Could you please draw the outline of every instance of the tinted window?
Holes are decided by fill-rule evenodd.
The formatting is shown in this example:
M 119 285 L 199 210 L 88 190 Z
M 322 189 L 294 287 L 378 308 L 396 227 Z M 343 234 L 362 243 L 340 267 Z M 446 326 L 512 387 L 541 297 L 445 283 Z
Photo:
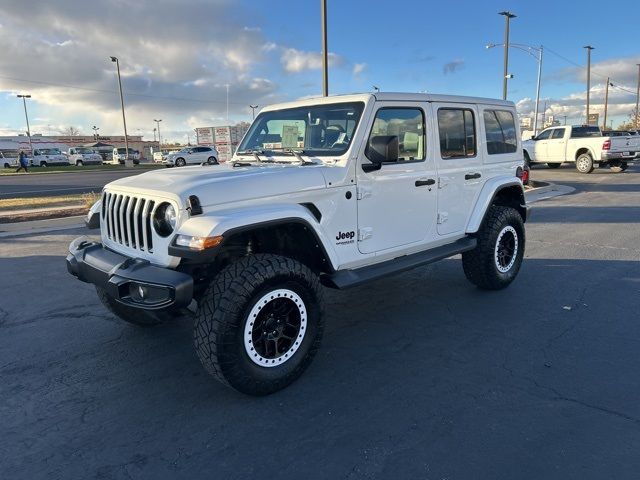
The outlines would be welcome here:
M 488 154 L 500 154 L 517 152 L 517 142 L 515 124 L 513 115 L 510 111 L 494 110 L 486 110 L 483 114 L 485 125 L 487 148 Z
M 424 160 L 425 142 L 424 116 L 422 110 L 411 108 L 384 108 L 377 111 L 369 139 L 369 149 L 371 147 L 375 137 L 393 136 L 398 138 L 398 161 L 403 161 Z
M 552 134 L 551 137 L 553 139 L 560 139 L 564 138 L 564 129 L 554 129 Z
M 599 127 L 595 126 L 581 126 L 579 127 L 572 127 L 571 138 L 599 137 L 601 134 Z
M 442 159 L 449 158 L 472 157 L 476 155 L 475 121 L 472 111 L 467 109 L 438 109 L 438 119 L 439 135 L 441 155 Z
M 539 140 L 544 140 L 549 139 L 552 132 L 552 129 L 548 129 L 550 130 L 545 130 L 539 134 L 536 138 Z

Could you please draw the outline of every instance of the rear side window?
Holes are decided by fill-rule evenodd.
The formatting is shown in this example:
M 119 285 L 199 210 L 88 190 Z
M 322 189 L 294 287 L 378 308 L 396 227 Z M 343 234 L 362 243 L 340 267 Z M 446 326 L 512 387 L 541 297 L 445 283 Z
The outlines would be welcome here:
M 438 110 L 438 120 L 439 136 L 441 156 L 444 159 L 472 157 L 476 155 L 476 133 L 475 122 L 473 112 L 469 109 L 463 109 L 443 108 Z
M 572 127 L 571 138 L 601 137 L 601 133 L 599 127 L 595 126 L 582 126 L 578 127 Z
M 485 125 L 487 148 L 488 154 L 503 154 L 516 152 L 517 148 L 517 141 L 514 117 L 511 112 L 502 110 L 485 110 L 483 114 Z

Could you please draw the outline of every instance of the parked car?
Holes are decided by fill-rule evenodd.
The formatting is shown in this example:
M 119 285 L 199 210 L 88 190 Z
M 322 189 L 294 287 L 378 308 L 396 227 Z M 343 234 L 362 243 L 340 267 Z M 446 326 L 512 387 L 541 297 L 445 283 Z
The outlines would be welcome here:
M 113 164 L 117 165 L 120 164 L 124 164 L 127 157 L 127 149 L 124 146 L 119 148 L 115 148 L 113 149 L 111 161 L 105 163 Z M 128 153 L 129 152 L 128 156 L 136 165 L 140 163 L 140 152 L 129 147 Z
M 69 161 L 59 148 L 39 148 L 34 150 L 34 154 L 31 163 L 34 166 L 40 166 L 40 167 L 69 165 Z
M 168 166 L 175 166 L 179 167 L 189 165 L 193 165 L 205 163 L 212 164 L 218 164 L 218 153 L 215 147 L 209 146 L 199 146 L 195 147 L 188 147 L 176 152 L 169 153 L 163 163 Z
M 84 282 L 94 283 L 103 305 L 126 322 L 151 326 L 193 304 L 198 305 L 194 326 L 195 349 L 205 369 L 223 383 L 250 395 L 267 395 L 288 386 L 307 368 L 319 347 L 324 323 L 322 285 L 341 290 L 462 253 L 463 271 L 470 282 L 485 290 L 505 289 L 516 277 L 525 253 L 525 223 L 528 213 L 521 177 L 524 165 L 514 102 L 499 100 L 428 94 L 377 93 L 307 99 L 263 108 L 230 161 L 214 168 L 165 169 L 119 179 L 106 185 L 100 201 L 90 208 L 87 225 L 100 228 L 101 243 L 81 237 L 71 242 L 67 270 Z M 425 277 L 411 288 L 437 290 Z
M 4 168 L 17 168 L 18 164 L 19 150 L 2 150 L 0 153 L 0 162 Z M 31 158 L 29 158 L 29 163 L 31 163 Z
M 91 165 L 102 165 L 102 157 L 90 147 L 73 147 L 68 150 L 67 154 L 69 163 L 76 166 Z
M 573 162 L 580 173 L 591 173 L 596 167 L 608 165 L 612 170 L 617 172 L 626 170 L 640 149 L 640 143 L 636 141 L 630 136 L 617 137 L 613 136 L 603 136 L 598 126 L 558 126 L 545 129 L 538 135 L 523 143 L 523 149 L 525 160 L 530 163 L 545 163 L 551 168 L 558 168 L 563 162 Z

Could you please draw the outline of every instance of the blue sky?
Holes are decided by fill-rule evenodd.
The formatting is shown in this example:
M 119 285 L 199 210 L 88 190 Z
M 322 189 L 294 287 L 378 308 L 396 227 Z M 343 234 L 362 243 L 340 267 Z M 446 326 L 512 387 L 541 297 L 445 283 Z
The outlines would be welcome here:
M 57 133 L 70 124 L 91 135 L 91 125 L 99 125 L 101 134 L 120 134 L 121 126 L 114 71 L 107 55 L 117 55 L 121 59 L 126 97 L 129 133 L 152 137 L 153 118 L 163 118 L 164 137 L 180 140 L 194 127 L 226 124 L 226 87 L 229 83 L 231 123 L 250 118 L 249 104 L 263 104 L 317 94 L 321 92 L 319 0 L 258 2 L 222 0 L 141 0 L 132 5 L 118 0 L 102 0 L 90 4 L 77 0 L 60 0 L 56 2 L 0 0 L 0 135 L 24 130 L 24 114 L 15 94 L 23 91 L 34 95 L 28 106 L 34 132 Z M 374 84 L 384 91 L 424 91 L 454 94 L 501 97 L 502 48 L 486 49 L 485 44 L 503 42 L 504 19 L 496 13 L 507 9 L 518 15 L 511 23 L 511 42 L 545 46 L 541 99 L 548 99 L 548 114 L 567 115 L 569 122 L 583 122 L 586 55 L 582 45 L 592 44 L 592 109 L 601 112 L 605 76 L 610 75 L 617 87 L 610 91 L 610 113 L 615 125 L 626 118 L 634 104 L 640 49 L 633 32 L 638 30 L 638 2 L 623 0 L 602 16 L 602 2 L 586 1 L 577 8 L 574 2 L 460 1 L 456 2 L 328 0 L 329 50 L 332 54 L 330 93 L 369 91 Z M 515 101 L 523 115 L 533 110 L 537 62 L 523 51 L 511 50 L 509 99 Z

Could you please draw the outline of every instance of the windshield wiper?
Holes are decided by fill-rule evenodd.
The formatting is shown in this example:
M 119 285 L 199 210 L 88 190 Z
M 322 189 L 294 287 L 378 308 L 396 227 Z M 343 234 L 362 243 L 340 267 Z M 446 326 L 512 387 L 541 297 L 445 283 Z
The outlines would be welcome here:
M 317 162 L 305 160 L 302 156 L 305 152 L 301 149 L 283 149 L 282 151 L 286 153 L 289 153 L 293 155 L 300 161 L 302 165 L 315 165 L 316 163 Z

